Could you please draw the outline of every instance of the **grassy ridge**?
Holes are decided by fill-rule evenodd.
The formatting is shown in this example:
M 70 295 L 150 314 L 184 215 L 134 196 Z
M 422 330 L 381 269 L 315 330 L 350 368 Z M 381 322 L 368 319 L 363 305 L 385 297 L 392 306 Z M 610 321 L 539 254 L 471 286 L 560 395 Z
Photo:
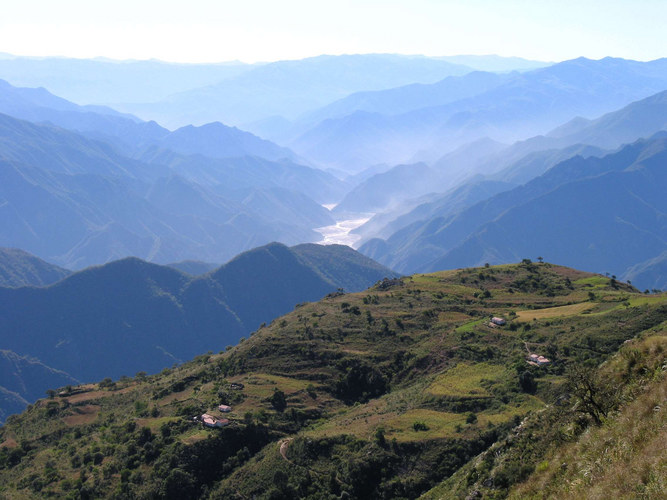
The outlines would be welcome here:
M 645 297 L 628 285 L 563 267 L 525 262 L 521 264 L 443 272 L 382 281 L 367 291 L 354 294 L 334 293 L 317 303 L 302 304 L 224 353 L 203 355 L 190 362 L 150 377 L 142 375 L 80 388 L 33 405 L 22 416 L 12 417 L 0 431 L 0 493 L 10 498 L 40 495 L 81 497 L 210 498 L 415 498 L 450 477 L 464 497 L 469 491 L 466 471 L 474 457 L 503 441 L 512 428 L 531 415 L 541 416 L 558 401 L 570 366 L 600 363 L 610 358 L 625 341 L 667 322 L 667 296 Z M 231 425 L 222 429 L 205 429 L 191 418 L 204 412 L 231 419 Z M 575 311 L 520 321 L 519 311 L 538 312 L 566 306 Z M 552 362 L 538 368 L 525 362 L 529 353 L 543 354 Z M 509 324 L 493 328 L 489 323 L 490 316 L 505 316 Z M 223 415 L 215 409 L 221 402 L 233 406 L 233 412 Z M 506 495 L 508 486 L 490 492 Z

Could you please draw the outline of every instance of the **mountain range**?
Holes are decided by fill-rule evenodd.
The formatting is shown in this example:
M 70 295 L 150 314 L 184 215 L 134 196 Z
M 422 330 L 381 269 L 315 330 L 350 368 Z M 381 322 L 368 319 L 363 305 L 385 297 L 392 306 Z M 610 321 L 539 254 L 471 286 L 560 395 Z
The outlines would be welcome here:
M 131 60 L 121 61 L 101 58 L 89 59 L 77 59 L 61 57 L 25 57 L 6 54 L 0 58 L 0 77 L 19 87 L 42 87 L 68 100 L 81 104 L 92 104 L 126 102 L 150 102 L 164 98 L 175 93 L 216 83 L 222 80 L 239 75 L 255 66 L 235 61 L 217 64 L 180 64 L 154 60 Z
M 479 87 L 479 93 L 441 105 L 429 105 L 426 98 L 434 92 L 432 85 L 411 87 L 404 89 L 402 99 L 422 102 L 423 107 L 398 114 L 378 110 L 348 109 L 345 116 L 325 119 L 312 127 L 289 144 L 296 152 L 323 165 L 353 171 L 378 163 L 391 162 L 395 164 L 417 160 L 432 160 L 466 143 L 485 137 L 504 143 L 512 142 L 546 132 L 577 116 L 593 118 L 664 90 L 667 84 L 667 60 L 661 59 L 645 63 L 620 59 L 607 58 L 597 61 L 581 58 L 526 72 L 502 77 L 487 75 L 489 88 Z M 463 76 L 457 86 L 465 91 L 469 79 L 474 89 L 483 75 L 472 73 Z M 434 85 L 443 86 L 446 81 Z M 385 101 L 391 103 L 391 95 Z M 415 92 L 415 97 L 406 97 Z
M 327 173 L 286 160 L 272 161 L 260 158 L 264 141 L 256 137 L 240 149 L 233 145 L 236 137 L 255 137 L 217 124 L 170 133 L 156 124 L 140 123 L 129 118 L 76 111 L 67 111 L 73 130 L 81 123 L 94 123 L 96 132 L 87 135 L 46 124 L 35 124 L 4 115 L 0 116 L 1 209 L 0 244 L 23 249 L 68 268 L 80 268 L 131 255 L 165 263 L 187 259 L 199 259 L 222 262 L 247 249 L 275 240 L 293 244 L 321 238 L 312 229 L 333 223 L 332 217 L 309 196 L 323 203 L 340 196 L 345 184 Z M 12 95 L 23 95 L 22 108 L 47 119 L 53 110 L 42 105 L 59 99 L 39 91 L 40 99 L 31 91 L 24 92 L 4 85 L 5 102 L 13 102 Z M 148 130 L 151 137 L 165 136 L 155 144 L 131 132 L 137 129 Z M 128 145 L 125 134 L 134 136 L 135 146 Z M 98 137 L 112 138 L 111 145 Z M 227 154 L 243 156 L 230 159 Z M 167 146 L 187 153 L 178 153 Z
M 175 499 L 410 498 L 659 498 L 667 488 L 664 466 L 667 330 L 667 196 L 667 59 L 643 62 L 612 58 L 545 63 L 493 56 L 424 57 L 383 54 L 323 56 L 294 61 L 184 65 L 158 62 L 21 58 L 0 54 L 0 119 L 0 498 L 171 498 Z M 359 252 L 345 246 L 312 244 L 319 241 L 359 241 Z
M 358 291 L 386 277 L 391 278 L 397 275 L 347 247 L 337 246 L 300 245 L 291 248 L 275 243 L 243 253 L 209 273 L 194 277 L 172 268 L 130 258 L 82 270 L 46 287 L 0 288 L 0 344 L 7 352 L 7 363 L 29 364 L 28 369 L 12 368 L 17 383 L 2 382 L 3 387 L 30 402 L 43 394 L 46 389 L 63 385 L 62 379 L 89 381 L 110 376 L 115 378 L 141 371 L 155 372 L 210 350 L 219 351 L 238 342 L 240 338 L 303 302 L 316 300 L 339 289 Z M 43 371 L 50 370 L 61 378 L 33 374 L 37 368 Z M 11 266 L 6 257 L 2 261 L 3 268 Z M 21 383 L 32 388 L 21 390 Z
M 611 272 L 620 276 L 636 264 L 659 256 L 666 248 L 667 236 L 664 232 L 665 197 L 660 194 L 666 181 L 664 175 L 667 141 L 664 132 L 651 139 L 638 141 L 602 158 L 577 156 L 556 165 L 540 176 L 525 184 L 495 195 L 460 211 L 446 212 L 407 225 L 389 237 L 386 241 L 372 240 L 360 248 L 362 252 L 403 272 L 472 266 L 486 263 L 510 262 L 522 258 L 544 254 L 567 263 L 602 272 Z M 637 286 L 650 286 L 640 281 Z
M 289 150 L 241 130 L 226 126 L 218 122 L 212 122 L 200 127 L 186 126 L 174 131 L 170 131 L 154 122 L 144 122 L 131 115 L 122 114 L 108 107 L 87 105 L 80 106 L 52 94 L 42 88 L 33 89 L 12 86 L 4 80 L 0 80 L 0 112 L 25 120 L 37 123 L 44 122 L 82 134 L 94 139 L 110 142 L 128 156 L 140 155 L 150 148 L 166 149 L 187 155 L 198 154 L 213 158 L 256 156 L 271 160 L 288 159 L 296 159 L 296 155 Z
M 115 104 L 116 108 L 149 119 L 156 120 L 169 126 L 181 126 L 185 124 L 200 124 L 212 121 L 221 121 L 255 130 L 254 123 L 266 127 L 276 117 L 292 120 L 302 114 L 328 104 L 353 92 L 361 90 L 380 90 L 415 82 L 431 83 L 450 75 L 462 75 L 472 70 L 468 67 L 433 58 L 384 54 L 367 54 L 363 55 L 322 56 L 291 61 L 279 61 L 255 67 L 234 77 L 227 78 L 213 84 L 176 93 L 155 102 Z

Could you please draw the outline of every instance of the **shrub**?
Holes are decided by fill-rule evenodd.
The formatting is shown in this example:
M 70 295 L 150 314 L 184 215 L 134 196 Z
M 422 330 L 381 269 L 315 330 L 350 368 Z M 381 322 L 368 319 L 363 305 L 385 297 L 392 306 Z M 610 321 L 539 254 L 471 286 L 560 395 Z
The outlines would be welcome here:
M 429 428 L 425 423 L 420 421 L 417 421 L 413 423 L 413 429 L 418 432 L 421 431 L 425 431 L 429 430 Z

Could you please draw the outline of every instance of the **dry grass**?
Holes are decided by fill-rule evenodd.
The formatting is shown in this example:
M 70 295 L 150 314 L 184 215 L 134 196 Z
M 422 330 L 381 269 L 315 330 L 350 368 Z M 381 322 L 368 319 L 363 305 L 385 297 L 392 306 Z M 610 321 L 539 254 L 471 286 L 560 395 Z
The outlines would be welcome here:
M 380 398 L 370 401 L 364 405 L 359 405 L 339 410 L 338 414 L 331 418 L 326 422 L 311 429 L 304 432 L 304 435 L 320 438 L 344 434 L 351 434 L 363 439 L 369 439 L 377 427 L 394 414 L 389 412 L 389 406 L 387 402 L 387 398 Z
M 9 448 L 15 448 L 19 445 L 18 444 L 16 440 L 10 437 L 7 437 L 5 441 L 1 443 L 0 444 L 0 448 L 4 447 Z
M 518 311 L 517 314 L 516 321 L 523 322 L 528 322 L 534 319 L 540 320 L 545 319 L 559 317 L 572 316 L 580 314 L 585 311 L 591 309 L 597 305 L 597 303 L 589 302 L 583 302 L 583 303 L 533 310 L 528 310 Z
M 484 318 L 482 319 L 474 320 L 466 323 L 456 328 L 456 332 L 460 333 L 473 331 L 478 326 L 488 322 L 488 318 Z
M 428 388 L 427 392 L 435 396 L 462 397 L 490 397 L 489 392 L 481 385 L 483 380 L 496 380 L 501 377 L 504 371 L 504 367 L 487 363 L 478 363 L 474 365 L 470 365 L 463 363 L 459 364 L 438 376 Z
M 147 427 L 154 432 L 158 430 L 164 424 L 170 422 L 182 420 L 182 417 L 176 417 L 173 416 L 169 417 L 147 418 L 142 418 L 136 419 L 136 424 L 142 427 Z
M 510 498 L 604 499 L 617 498 L 665 499 L 667 495 L 667 371 L 666 367 L 667 336 L 662 332 L 629 344 L 613 362 L 617 366 L 623 366 L 631 356 L 622 354 L 642 351 L 649 361 L 649 373 L 654 373 L 652 380 L 635 399 L 623 407 L 600 427 L 591 427 L 575 442 L 560 448 L 537 467 L 537 471 L 524 483 L 517 486 L 511 493 Z
M 270 397 L 276 389 L 283 391 L 288 396 L 292 394 L 306 389 L 311 382 L 306 380 L 302 380 L 270 374 L 258 373 L 246 376 L 231 378 L 230 381 L 244 384 L 243 392 L 248 396 L 262 399 Z
M 608 286 L 610 281 L 609 279 L 602 276 L 594 275 L 596 276 L 592 276 L 585 278 L 579 279 L 572 282 L 576 285 L 580 285 L 587 286 L 593 288 L 599 288 Z
M 181 437 L 181 442 L 187 445 L 191 445 L 199 441 L 206 439 L 211 432 L 216 432 L 216 429 L 206 430 L 208 429 L 199 429 L 187 433 Z
M 466 424 L 466 415 L 458 413 L 441 412 L 425 409 L 415 409 L 388 419 L 383 422 L 386 432 L 386 437 L 390 439 L 395 437 L 399 442 L 412 441 L 419 441 L 427 439 L 434 439 L 451 437 L 457 434 L 457 426 L 464 427 Z M 415 422 L 424 423 L 428 429 L 424 431 L 415 431 L 413 427 Z
M 159 400 L 159 406 L 165 406 L 177 402 L 185 401 L 191 399 L 192 399 L 193 393 L 194 392 L 192 388 L 189 388 L 182 391 L 172 393 L 166 396 Z
M 83 406 L 72 408 L 73 414 L 65 417 L 62 420 L 69 426 L 75 426 L 84 424 L 88 424 L 94 421 L 97 417 L 101 408 L 99 405 L 87 405 Z
M 655 389 L 643 395 L 627 407 L 619 418 L 610 425 L 589 430 L 578 442 L 566 447 L 540 467 L 545 471 L 536 473 L 530 482 L 521 485 L 510 498 L 580 498 L 595 499 L 624 498 L 664 498 L 667 491 L 667 456 L 665 450 L 667 439 L 667 384 L 656 384 Z
M 132 391 L 134 387 L 130 386 L 122 389 L 113 391 L 101 390 L 97 390 L 95 391 L 91 390 L 84 392 L 78 393 L 71 396 L 63 397 L 62 399 L 72 404 L 103 398 L 109 397 L 120 394 L 124 394 Z

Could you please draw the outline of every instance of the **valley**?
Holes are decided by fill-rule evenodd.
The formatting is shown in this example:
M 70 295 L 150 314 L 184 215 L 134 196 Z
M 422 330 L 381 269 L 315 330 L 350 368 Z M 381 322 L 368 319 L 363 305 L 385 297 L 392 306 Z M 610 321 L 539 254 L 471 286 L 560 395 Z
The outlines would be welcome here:
M 369 213 L 363 214 L 347 214 L 353 218 L 340 220 L 336 220 L 333 225 L 314 228 L 314 231 L 318 233 L 322 236 L 322 240 L 315 242 L 318 244 L 337 244 L 344 245 L 356 248 L 361 236 L 352 233 L 353 231 L 369 221 L 375 214 Z M 331 204 L 329 210 L 333 209 L 336 206 Z

